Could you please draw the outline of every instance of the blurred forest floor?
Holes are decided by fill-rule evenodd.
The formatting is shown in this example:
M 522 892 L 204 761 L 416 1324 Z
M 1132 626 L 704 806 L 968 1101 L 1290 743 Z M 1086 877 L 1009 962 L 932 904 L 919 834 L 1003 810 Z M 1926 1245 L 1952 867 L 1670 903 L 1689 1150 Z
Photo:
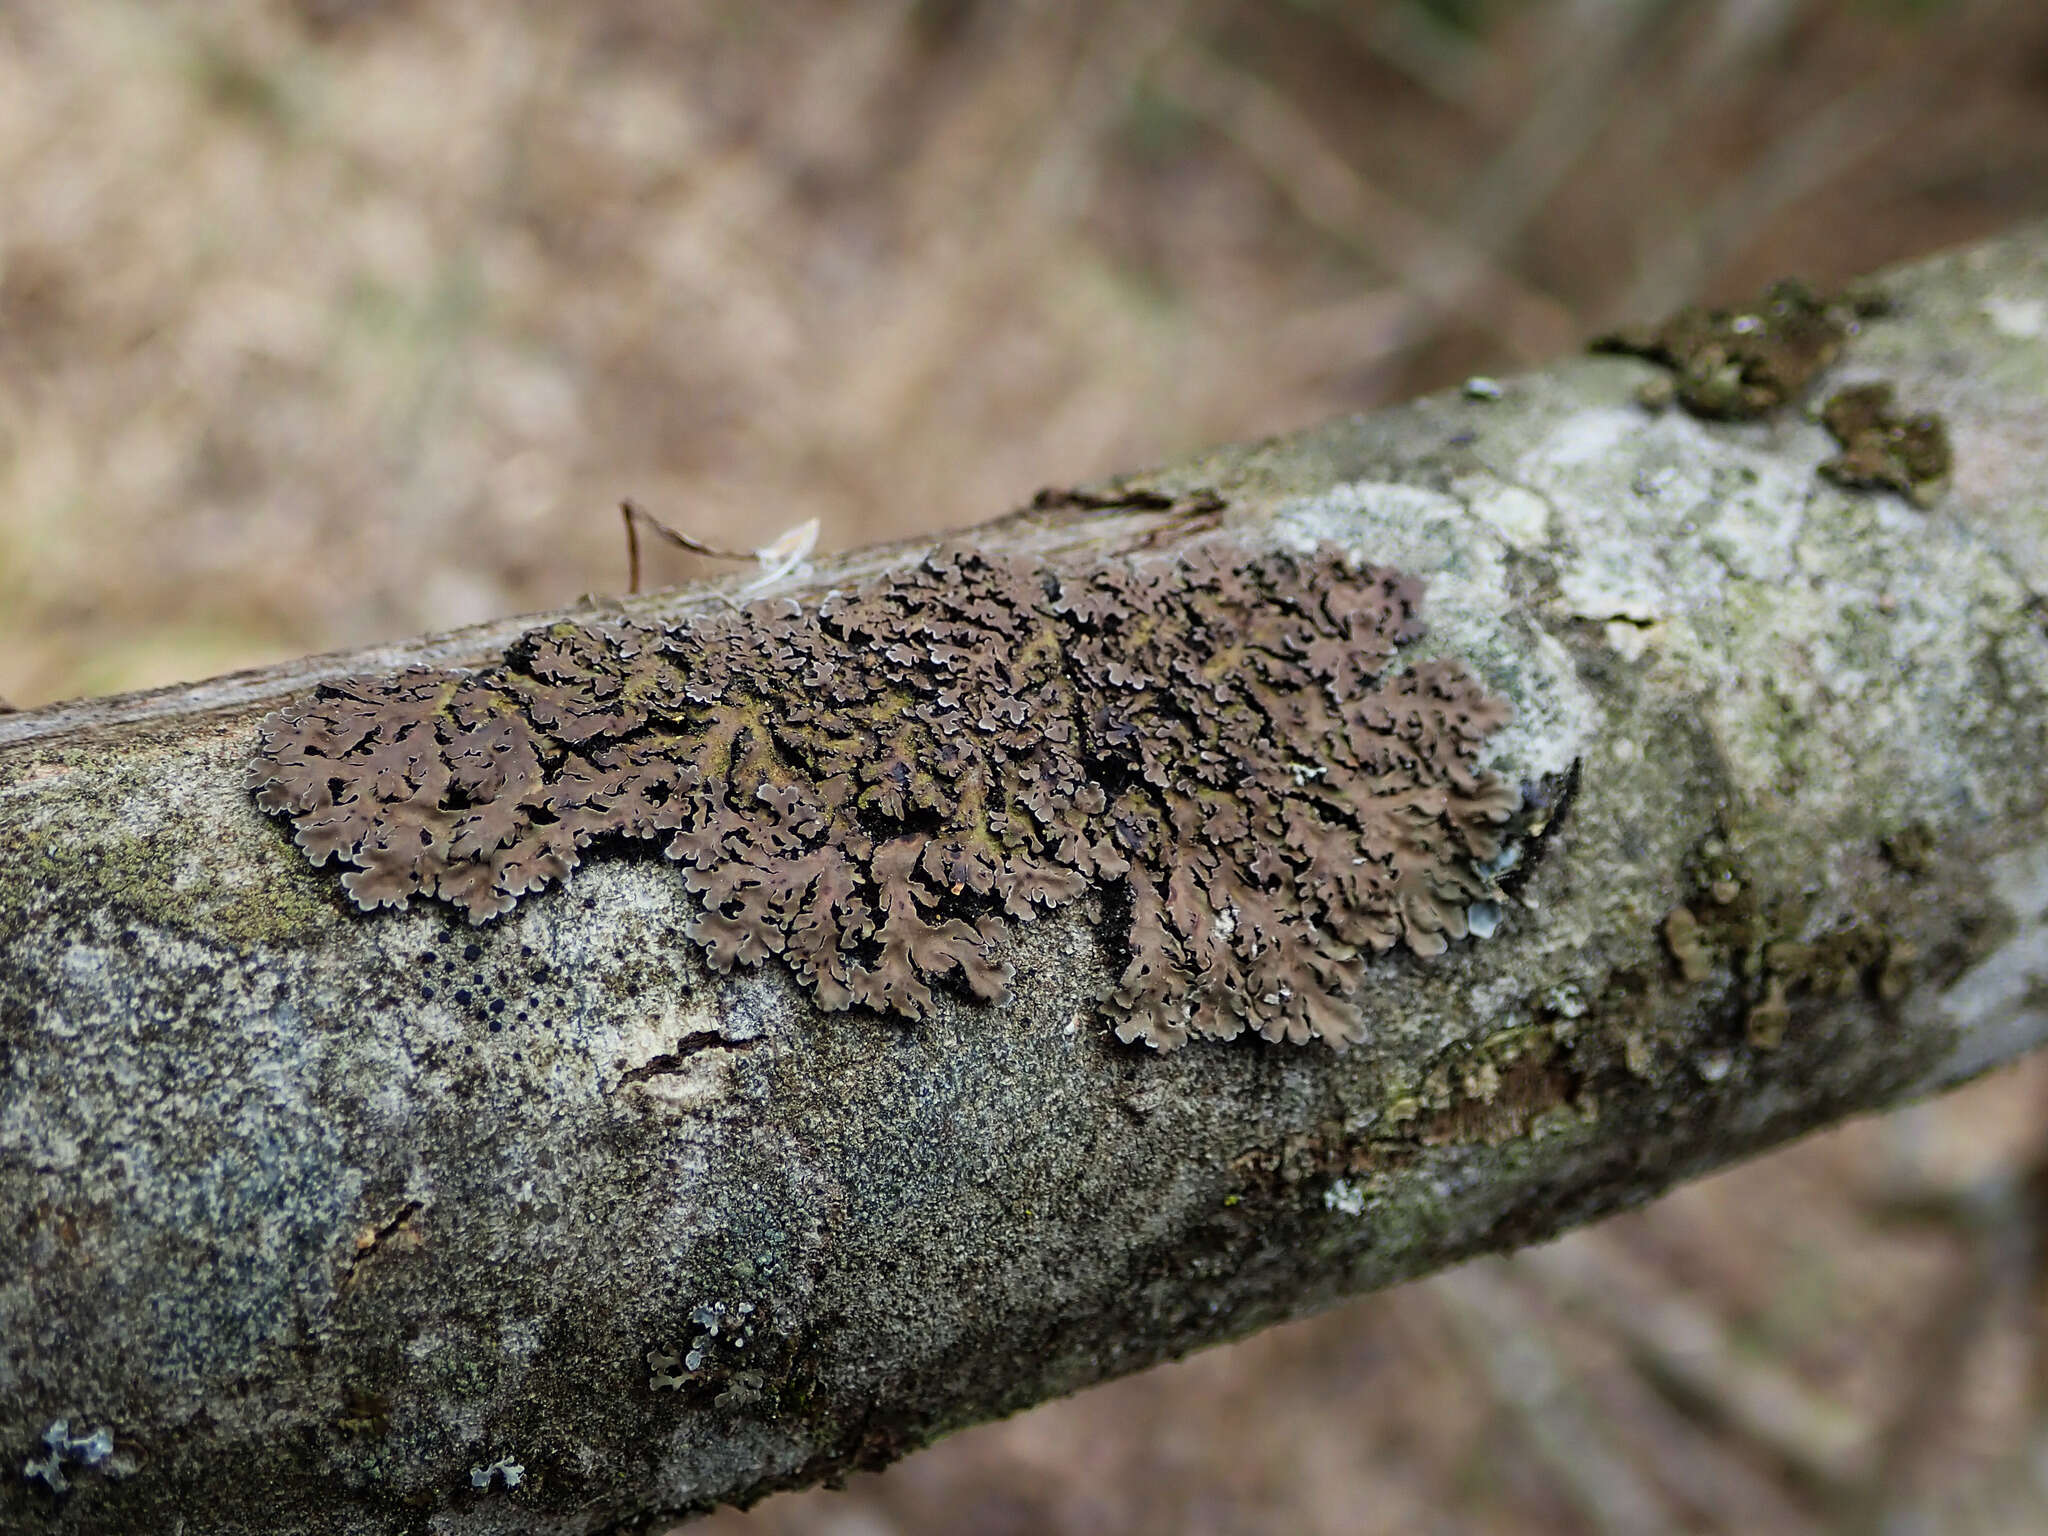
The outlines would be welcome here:
M 0 692 L 20 705 L 154 684 L 548 606 L 624 585 L 616 500 L 627 494 L 707 540 L 748 547 L 815 516 L 830 548 L 973 522 L 1064 484 L 1545 360 L 1606 325 L 1800 273 L 1823 284 L 2048 213 L 2048 9 L 2033 0 L 843 0 L 505 0 L 15 0 L 0 4 Z M 712 1518 L 708 1533 L 2048 1531 L 2041 1149 L 2048 1067 L 2034 1064 L 1934 1105 L 1839 1130 L 1545 1250 L 1479 1265 L 954 1438 L 885 1474 Z M 657 580 L 702 571 L 663 551 Z

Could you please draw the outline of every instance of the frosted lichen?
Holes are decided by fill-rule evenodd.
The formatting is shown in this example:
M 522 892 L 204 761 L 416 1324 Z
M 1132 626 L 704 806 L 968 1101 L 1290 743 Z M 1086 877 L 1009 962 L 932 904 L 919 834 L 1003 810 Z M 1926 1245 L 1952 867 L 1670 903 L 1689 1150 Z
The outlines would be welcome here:
M 1347 1216 L 1360 1216 L 1365 1212 L 1366 1204 L 1364 1192 L 1357 1184 L 1349 1180 L 1338 1178 L 1324 1189 L 1322 1198 L 1325 1208 Z
M 486 1466 L 472 1468 L 470 1472 L 470 1482 L 473 1489 L 488 1489 L 495 1480 L 502 1479 L 504 1486 L 508 1491 L 519 1487 L 524 1480 L 525 1468 L 520 1464 L 505 1457 Z
M 110 1431 L 103 1426 L 88 1435 L 75 1437 L 70 1434 L 70 1420 L 61 1419 L 51 1422 L 41 1438 L 46 1452 L 42 1458 L 30 1458 L 23 1466 L 23 1477 L 29 1481 L 41 1480 L 52 1493 L 61 1495 L 69 1491 L 70 1483 L 63 1470 L 66 1463 L 94 1468 L 112 1464 L 113 1440 Z
M 671 626 L 563 623 L 525 635 L 497 665 L 476 673 L 420 670 L 335 684 L 264 721 L 249 783 L 317 865 L 337 860 L 349 895 L 365 910 L 431 896 L 485 921 L 570 872 L 594 842 L 659 838 L 701 905 L 686 931 L 720 972 L 780 956 L 826 1010 L 858 1005 L 917 1019 L 944 978 L 986 1001 L 1005 996 L 1010 974 L 997 949 L 1007 925 L 1102 889 L 1123 960 L 1102 1005 L 1122 1038 L 1170 1048 L 1193 1034 L 1346 1042 L 1362 1035 L 1363 955 L 1402 944 L 1426 956 L 1465 936 L 1518 795 L 1477 763 L 1483 743 L 1509 710 L 1455 660 L 1392 664 L 1421 633 L 1419 580 L 1324 549 L 1305 555 L 1255 549 L 1218 535 L 1173 555 L 1045 564 L 948 547 L 906 570 L 806 606 L 785 598 Z

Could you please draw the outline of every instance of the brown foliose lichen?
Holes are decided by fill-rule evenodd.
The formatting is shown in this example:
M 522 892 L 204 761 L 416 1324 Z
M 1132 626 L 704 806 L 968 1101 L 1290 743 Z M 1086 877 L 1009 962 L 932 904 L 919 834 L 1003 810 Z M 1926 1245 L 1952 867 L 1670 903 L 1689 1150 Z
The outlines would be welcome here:
M 1420 632 L 1418 580 L 1335 552 L 1259 552 L 1221 536 L 1171 555 L 1046 564 L 946 547 L 912 568 L 806 606 L 785 598 L 670 626 L 563 623 L 525 635 L 496 666 L 474 673 L 420 670 L 335 684 L 263 721 L 249 784 L 316 863 L 339 860 L 347 893 L 365 910 L 434 896 L 483 921 L 570 872 L 593 841 L 661 838 L 702 908 L 687 930 L 718 971 L 780 955 L 825 1010 L 858 1005 L 917 1019 L 948 972 L 980 999 L 1002 998 L 1010 972 L 996 951 L 1005 926 L 1102 887 L 1123 949 L 1121 975 L 1101 1005 L 1122 1038 L 1170 1048 L 1192 1035 L 1348 1042 L 1362 1036 L 1363 955 L 1401 944 L 1429 956 L 1462 936 L 1519 795 L 1477 762 L 1485 738 L 1509 712 L 1455 661 L 1389 665 Z
M 1594 340 L 1594 350 L 1644 357 L 1674 371 L 1673 387 L 1680 403 L 1696 415 L 1725 420 L 1760 418 L 1801 395 L 1816 375 L 1834 361 L 1862 318 L 1883 311 L 1882 298 L 1857 294 L 1826 302 L 1801 283 L 1786 279 L 1770 286 L 1759 305 L 1741 311 L 1685 307 L 1658 325 L 1627 327 Z
M 1946 487 L 1952 470 L 1952 451 L 1946 425 L 1940 416 L 1929 411 L 1905 415 L 1895 410 L 1895 389 L 1888 381 L 1846 387 L 1831 396 L 1822 410 L 1822 421 L 1841 445 L 1843 451 L 1820 466 L 1821 475 L 1850 488 L 1894 490 L 1922 508 L 1931 505 Z

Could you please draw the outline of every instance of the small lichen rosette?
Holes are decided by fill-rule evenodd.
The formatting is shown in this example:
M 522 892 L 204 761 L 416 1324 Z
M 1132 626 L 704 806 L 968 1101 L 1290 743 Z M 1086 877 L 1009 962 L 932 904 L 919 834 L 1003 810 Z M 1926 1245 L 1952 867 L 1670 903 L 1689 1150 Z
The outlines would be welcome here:
M 1119 975 L 1100 1005 L 1122 1039 L 1169 1049 L 1192 1035 L 1347 1042 L 1360 1038 L 1367 954 L 1401 945 L 1430 956 L 1466 934 L 1465 907 L 1488 892 L 1477 865 L 1496 856 L 1518 794 L 1478 764 L 1484 741 L 1509 710 L 1454 660 L 1393 664 L 1419 633 L 1420 581 L 1325 548 L 1300 556 L 1217 538 L 1175 555 L 1044 563 L 946 547 L 909 569 L 807 605 L 784 598 L 670 626 L 563 623 L 525 635 L 497 665 L 473 673 L 417 670 L 332 684 L 264 721 L 248 781 L 316 865 L 338 861 L 349 896 L 365 910 L 432 896 L 483 922 L 572 871 L 586 850 L 631 839 L 661 840 L 698 905 L 686 930 L 718 972 L 779 956 L 828 1011 L 857 1005 L 917 1019 L 941 980 L 991 1002 L 1005 996 L 1011 971 L 1000 955 L 1007 926 L 1100 890 Z

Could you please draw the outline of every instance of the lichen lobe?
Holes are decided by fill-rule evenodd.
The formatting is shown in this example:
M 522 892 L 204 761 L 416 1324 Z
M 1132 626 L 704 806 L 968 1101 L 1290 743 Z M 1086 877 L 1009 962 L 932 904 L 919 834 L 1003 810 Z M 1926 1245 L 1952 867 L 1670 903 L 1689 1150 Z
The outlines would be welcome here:
M 911 568 L 806 607 L 786 598 L 672 626 L 562 623 L 521 637 L 498 665 L 473 673 L 419 670 L 334 684 L 263 721 L 248 782 L 316 864 L 339 861 L 348 894 L 365 910 L 433 896 L 484 922 L 575 869 L 584 850 L 609 840 L 662 839 L 699 906 L 686 931 L 720 972 L 779 956 L 828 1011 L 857 1005 L 917 1019 L 943 979 L 991 1002 L 1005 996 L 1011 972 L 998 953 L 1008 925 L 1104 888 L 1122 947 L 1120 976 L 1099 1004 L 1122 1038 L 1168 1049 L 1192 1035 L 1348 1042 L 1362 1036 L 1366 954 L 1399 945 L 1432 956 L 1460 937 L 1519 796 L 1478 762 L 1486 738 L 1509 710 L 1456 661 L 1392 665 L 1419 633 L 1420 581 L 1325 548 L 1308 554 L 1253 550 L 1226 536 L 1163 556 L 1049 564 L 946 547 Z

